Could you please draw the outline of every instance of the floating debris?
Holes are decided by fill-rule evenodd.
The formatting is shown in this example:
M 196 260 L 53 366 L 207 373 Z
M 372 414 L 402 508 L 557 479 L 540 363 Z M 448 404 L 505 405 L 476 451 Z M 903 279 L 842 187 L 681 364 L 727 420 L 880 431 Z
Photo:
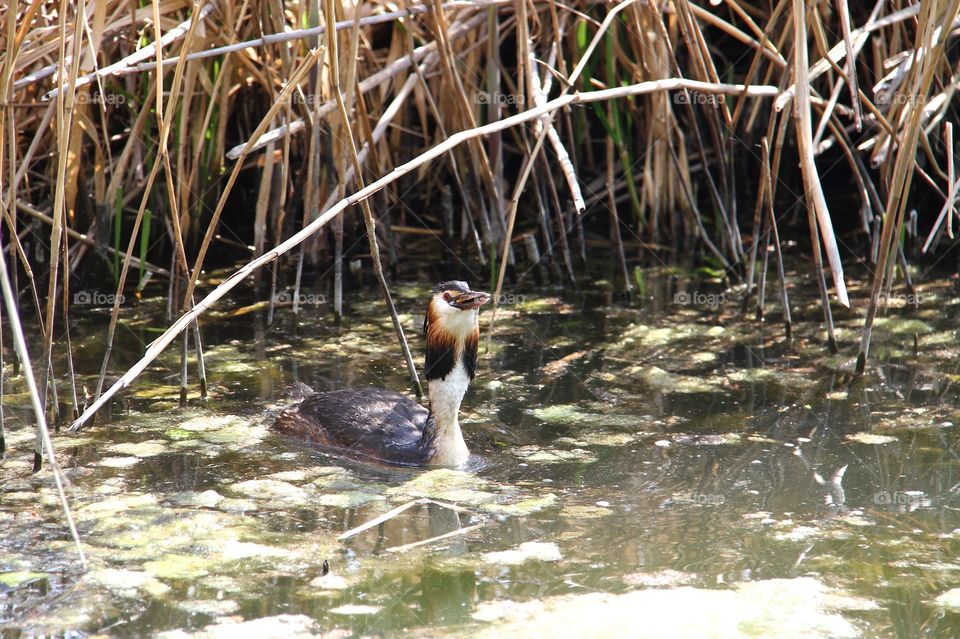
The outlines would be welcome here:
M 353 604 L 346 604 L 333 608 L 328 611 L 332 614 L 341 615 L 372 615 L 380 612 L 381 608 L 376 606 Z
M 849 434 L 844 437 L 845 440 L 858 443 L 870 445 L 882 445 L 890 443 L 896 443 L 898 438 L 887 435 L 880 435 L 868 432 L 859 432 L 857 433 Z

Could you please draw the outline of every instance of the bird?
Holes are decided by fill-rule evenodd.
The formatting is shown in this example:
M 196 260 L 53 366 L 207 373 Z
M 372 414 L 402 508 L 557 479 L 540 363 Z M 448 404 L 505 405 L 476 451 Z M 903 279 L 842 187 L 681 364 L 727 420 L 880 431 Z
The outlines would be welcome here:
M 428 384 L 429 408 L 398 393 L 380 388 L 343 389 L 309 394 L 298 403 L 279 412 L 272 427 L 275 431 L 317 447 L 393 465 L 461 467 L 469 460 L 470 452 L 464 440 L 459 421 L 459 410 L 465 394 L 477 371 L 480 308 L 492 298 L 489 293 L 472 290 L 464 280 L 444 281 L 432 289 L 423 324 L 426 347 L 425 374 Z

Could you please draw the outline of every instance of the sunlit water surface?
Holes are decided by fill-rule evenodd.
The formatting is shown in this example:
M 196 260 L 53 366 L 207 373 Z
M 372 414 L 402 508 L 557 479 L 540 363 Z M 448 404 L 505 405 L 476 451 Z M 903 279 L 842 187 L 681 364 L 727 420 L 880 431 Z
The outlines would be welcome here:
M 32 434 L 22 382 L 6 368 L 5 422 L 8 452 L 0 467 L 0 616 L 4 638 L 38 634 L 135 636 L 205 632 L 212 636 L 375 635 L 660 636 L 956 636 L 960 631 L 960 514 L 960 461 L 957 456 L 957 292 L 946 279 L 921 285 L 918 308 L 891 307 L 879 320 L 867 376 L 851 375 L 864 308 L 836 312 L 840 355 L 828 355 L 816 300 L 799 295 L 817 286 L 794 275 L 794 339 L 787 343 L 776 307 L 764 323 L 739 317 L 741 295 L 666 273 L 648 272 L 634 306 L 625 308 L 603 280 L 584 287 L 589 293 L 547 289 L 517 292 L 498 313 L 493 339 L 484 313 L 480 371 L 465 401 L 462 423 L 475 457 L 464 471 L 391 469 L 325 455 L 268 432 L 273 412 L 286 404 L 283 387 L 300 380 L 319 390 L 367 385 L 404 389 L 408 382 L 388 318 L 372 287 L 348 292 L 348 313 L 341 328 L 334 327 L 329 305 L 277 309 L 272 324 L 248 294 L 202 322 L 211 398 L 199 400 L 192 356 L 189 406 L 178 408 L 179 348 L 173 348 L 110 407 L 110 416 L 77 434 L 54 437 L 91 570 L 79 571 L 48 472 L 31 475 Z M 162 298 L 126 305 L 110 370 L 126 371 L 165 324 Z M 80 392 L 95 388 L 109 310 L 93 308 L 71 324 Z M 394 290 L 412 348 L 422 362 L 421 314 L 427 287 L 408 284 Z M 410 507 L 344 541 L 336 537 L 404 504 Z M 59 377 L 60 402 L 69 405 L 69 383 Z

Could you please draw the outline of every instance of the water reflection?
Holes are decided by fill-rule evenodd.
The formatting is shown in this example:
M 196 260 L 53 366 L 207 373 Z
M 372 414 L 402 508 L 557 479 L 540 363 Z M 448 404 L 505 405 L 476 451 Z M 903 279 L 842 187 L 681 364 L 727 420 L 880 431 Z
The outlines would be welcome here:
M 87 618 L 75 628 L 128 636 L 173 629 L 196 630 L 231 614 L 246 618 L 301 613 L 324 624 L 375 635 L 463 628 L 485 603 L 682 585 L 723 591 L 761 580 L 812 576 L 876 606 L 843 613 L 872 634 L 948 636 L 960 631 L 960 618 L 933 605 L 936 597 L 959 584 L 960 515 L 955 354 L 944 345 L 912 355 L 913 340 L 891 337 L 868 378 L 853 378 L 847 362 L 826 357 L 816 327 L 799 324 L 792 344 L 784 341 L 781 330 L 658 303 L 638 311 L 606 308 L 600 294 L 545 301 L 541 309 L 506 313 L 465 403 L 464 431 L 476 454 L 465 475 L 442 475 L 436 484 L 418 485 L 427 473 L 338 458 L 265 433 L 286 384 L 300 380 L 318 389 L 366 385 L 405 388 L 406 376 L 390 342 L 391 332 L 373 307 L 358 307 L 343 328 L 329 327 L 320 316 L 278 315 L 270 326 L 263 313 L 206 323 L 212 399 L 180 413 L 162 396 L 131 393 L 114 410 L 115 423 L 90 430 L 68 456 L 80 507 L 112 500 L 140 500 L 104 520 L 82 512 L 80 528 L 102 567 L 149 571 L 168 553 L 211 559 L 190 576 L 162 576 L 163 595 L 106 596 L 115 613 Z M 9 572 L 28 568 L 49 574 L 63 548 L 44 544 L 63 537 L 55 510 L 34 512 L 43 479 L 21 474 L 0 486 L 5 509 L 18 514 L 0 543 L 0 567 Z M 65 585 L 52 577 L 0 592 L 3 618 L 40 619 L 24 612 L 40 601 L 57 614 L 57 595 L 79 578 L 68 574 Z M 422 496 L 460 504 L 460 511 L 435 503 L 419 503 L 342 543 L 335 537 Z M 501 560 L 527 542 L 554 544 L 561 559 Z M 183 422 L 215 414 L 240 416 L 229 432 L 183 429 Z M 949 319 L 932 317 L 929 340 L 952 345 Z M 116 445 L 159 441 L 160 454 L 121 453 Z M 171 382 L 177 355 L 172 353 L 168 370 L 155 370 L 151 391 Z M 77 338 L 95 343 L 96 327 L 79 324 Z M 316 581 L 324 559 L 339 580 Z M 198 506 L 189 500 L 208 490 L 220 498 Z M 129 540 L 167 530 L 142 548 Z M 417 351 L 416 313 L 405 318 Z M 236 487 L 250 481 L 262 482 L 244 494 Z M 252 444 L 243 429 L 261 433 Z

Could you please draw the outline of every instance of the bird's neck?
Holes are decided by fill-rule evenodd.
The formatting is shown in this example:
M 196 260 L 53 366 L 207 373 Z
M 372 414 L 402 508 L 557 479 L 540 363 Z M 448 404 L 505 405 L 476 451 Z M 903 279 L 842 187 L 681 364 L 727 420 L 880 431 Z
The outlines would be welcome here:
M 432 443 L 435 453 L 430 462 L 435 465 L 448 466 L 460 466 L 469 459 L 469 451 L 463 438 L 458 418 L 460 405 L 468 387 L 470 380 L 468 373 L 462 362 L 458 361 L 452 370 L 442 379 L 429 380 L 430 410 L 435 426 Z

